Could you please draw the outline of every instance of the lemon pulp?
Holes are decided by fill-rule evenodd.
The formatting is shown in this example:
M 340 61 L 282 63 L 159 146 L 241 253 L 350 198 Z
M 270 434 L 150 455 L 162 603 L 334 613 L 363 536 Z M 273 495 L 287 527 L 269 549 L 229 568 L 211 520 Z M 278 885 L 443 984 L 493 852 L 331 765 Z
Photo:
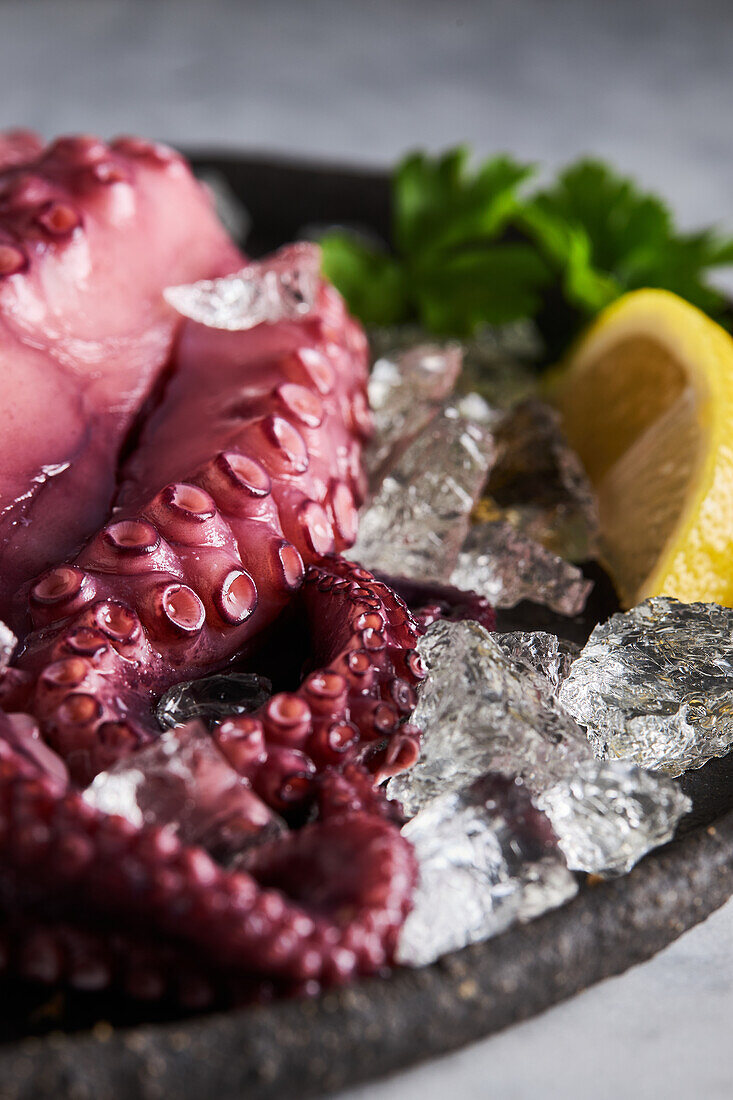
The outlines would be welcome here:
M 598 494 L 603 558 L 627 607 L 649 595 L 670 595 L 689 602 L 699 600 L 733 605 L 733 338 L 698 310 L 669 292 L 644 290 L 627 295 L 602 313 L 556 374 L 555 394 L 568 438 L 581 457 Z

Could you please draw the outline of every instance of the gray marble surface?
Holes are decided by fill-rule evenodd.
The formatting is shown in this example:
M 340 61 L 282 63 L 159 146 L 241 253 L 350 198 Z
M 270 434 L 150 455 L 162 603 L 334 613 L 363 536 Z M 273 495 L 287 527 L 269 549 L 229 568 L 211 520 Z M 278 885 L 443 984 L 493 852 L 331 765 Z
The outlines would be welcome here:
M 178 141 L 252 147 L 385 163 L 412 145 L 439 148 L 466 138 L 481 152 L 501 148 L 550 165 L 589 150 L 607 155 L 671 195 L 686 220 L 731 218 L 733 151 L 730 136 L 733 42 L 733 9 L 728 0 L 498 0 L 419 0 L 288 0 L 0 0 L 0 122 L 21 120 L 48 133 L 80 128 L 110 133 L 133 130 Z
M 265 149 L 382 164 L 417 144 L 437 149 L 466 138 L 481 152 L 502 148 L 551 166 L 582 152 L 599 152 L 670 196 L 685 224 L 716 220 L 733 226 L 733 63 L 733 6 L 729 0 L 577 0 L 421 1 L 292 0 L 247 3 L 230 0 L 0 0 L 0 123 L 33 125 L 47 134 L 71 130 L 136 131 L 182 143 Z M 729 1037 L 733 1015 L 733 902 L 657 958 L 495 1038 L 389 1081 L 348 1093 L 348 1100 L 442 1100 L 447 1094 L 466 1100 L 493 1096 L 508 1100 L 663 1097 L 726 1100 L 733 1094 L 733 1054 Z

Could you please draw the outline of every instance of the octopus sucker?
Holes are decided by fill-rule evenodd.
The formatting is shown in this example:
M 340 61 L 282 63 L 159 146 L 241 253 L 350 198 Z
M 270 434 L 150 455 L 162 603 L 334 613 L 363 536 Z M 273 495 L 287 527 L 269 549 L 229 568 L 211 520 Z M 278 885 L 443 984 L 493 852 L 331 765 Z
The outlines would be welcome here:
M 390 586 L 341 556 L 354 541 L 366 483 L 360 452 L 370 433 L 365 337 L 333 288 L 321 280 L 309 312 L 233 332 L 183 319 L 164 299 L 165 288 L 236 272 L 244 263 L 184 161 L 167 147 L 130 137 L 107 144 L 89 135 L 60 139 L 45 147 L 29 134 L 0 138 L 0 367 L 16 425 L 0 446 L 0 614 L 20 637 L 15 660 L 0 677 L 0 963 L 9 974 L 87 990 L 113 989 L 144 999 L 172 998 L 187 1007 L 322 989 L 388 967 L 417 881 L 414 854 L 400 831 L 400 812 L 377 785 L 416 760 L 420 734 L 408 721 L 423 670 L 414 650 L 421 627 Z M 133 820 L 100 810 L 87 787 L 101 773 L 145 765 L 162 735 L 152 708 L 171 685 L 256 659 L 264 644 L 285 662 L 303 661 L 302 675 L 253 713 L 205 728 L 194 722 L 172 731 L 183 750 L 198 745 L 207 781 L 192 792 L 191 821 Z M 207 812 L 225 799 L 234 824 L 223 839 L 207 830 Z
M 203 849 L 184 845 L 165 826 L 137 828 L 122 818 L 101 814 L 88 806 L 72 784 L 64 785 L 62 768 L 52 773 L 46 760 L 34 760 L 6 742 L 0 777 L 0 896 L 7 926 L 19 930 L 44 926 L 46 952 L 55 959 L 43 967 L 30 950 L 33 934 L 23 937 L 23 951 L 6 959 L 9 970 L 38 980 L 79 982 L 78 973 L 94 973 L 96 983 L 117 982 L 134 993 L 125 964 L 134 960 L 137 951 L 128 938 L 133 928 L 143 943 L 165 937 L 168 948 L 154 966 L 176 970 L 179 955 L 185 971 L 192 957 L 213 991 L 220 988 L 226 973 L 231 991 L 266 978 L 284 985 L 307 981 L 310 991 L 383 967 L 390 960 L 396 936 L 409 907 L 417 870 L 411 848 L 398 831 L 398 811 L 374 785 L 373 777 L 360 763 L 318 766 L 305 754 L 282 748 L 282 729 L 304 722 L 297 741 L 307 749 L 317 728 L 303 696 L 294 693 L 264 707 L 258 753 L 251 753 L 258 718 L 225 721 L 215 732 L 225 759 L 251 776 L 253 789 L 282 809 L 288 806 L 282 790 L 257 782 L 260 773 L 290 784 L 308 767 L 308 794 L 314 817 L 310 824 L 251 850 L 241 871 L 219 867 Z M 47 918 L 50 911 L 65 928 L 78 932 L 73 963 L 60 951 Z M 98 929 L 117 926 L 126 934 L 107 949 Z M 285 766 L 268 771 L 271 758 Z M 171 992 L 168 982 L 160 984 L 161 991 Z M 236 752 L 246 742 L 250 753 Z
M 161 295 L 171 280 L 188 281 L 231 272 L 242 264 L 241 254 L 218 223 L 208 195 L 176 154 L 143 154 L 120 142 L 109 145 L 92 136 L 59 139 L 44 148 L 30 135 L 16 133 L 0 139 L 0 364 L 6 401 L 12 402 L 13 416 L 4 420 L 0 482 L 0 617 L 24 631 L 26 586 L 34 577 L 74 553 L 108 515 L 115 490 L 119 453 L 141 408 L 168 365 L 180 323 Z

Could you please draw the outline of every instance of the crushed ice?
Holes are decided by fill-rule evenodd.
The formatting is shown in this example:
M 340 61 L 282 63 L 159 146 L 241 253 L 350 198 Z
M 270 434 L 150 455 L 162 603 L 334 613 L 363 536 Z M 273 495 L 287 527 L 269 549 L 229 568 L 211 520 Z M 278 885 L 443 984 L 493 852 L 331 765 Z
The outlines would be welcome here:
M 462 790 L 449 792 L 434 799 L 404 827 L 403 832 L 414 846 L 421 872 L 412 910 L 401 931 L 396 956 L 398 963 L 414 966 L 426 965 L 445 953 L 500 933 L 516 921 L 527 921 L 573 897 L 579 887 L 559 851 L 546 818 L 533 806 L 528 792 L 514 781 L 492 774 L 481 778 Z
M 449 406 L 441 410 L 422 433 L 410 444 L 392 466 L 377 492 L 361 514 L 357 541 L 348 554 L 367 568 L 397 575 L 444 582 L 449 579 L 468 531 L 471 511 L 483 485 L 495 452 L 492 433 L 485 425 L 463 418 L 455 407 Z
M 310 313 L 315 305 L 319 284 L 320 250 L 315 244 L 297 243 L 285 247 L 262 261 L 251 262 L 238 272 L 221 278 L 167 288 L 164 292 L 165 299 L 178 313 L 208 327 L 233 331 L 250 329 L 262 323 L 274 323 L 286 319 L 298 319 Z
M 613 615 L 607 622 L 597 625 L 559 692 L 563 705 L 586 730 L 598 757 L 629 759 L 642 766 L 676 775 L 727 753 L 733 745 L 733 610 L 712 604 L 685 604 L 669 597 L 650 598 L 628 612 Z
M 219 721 L 227 717 L 250 713 L 258 709 L 268 701 L 272 694 L 272 685 L 269 680 L 254 673 L 226 673 L 179 683 L 171 687 L 160 699 L 156 707 L 156 717 L 164 729 L 181 725 L 192 719 L 201 719 L 208 723 Z
M 232 862 L 254 844 L 270 839 L 284 831 L 286 825 L 255 793 L 224 757 L 200 721 L 167 731 L 150 744 L 115 763 L 109 770 L 98 775 L 82 796 L 89 805 L 103 812 L 122 816 L 137 826 L 171 826 L 185 844 L 201 845 L 223 862 Z
M 549 607 L 560 614 L 572 616 L 580 613 L 585 606 L 592 584 L 577 567 L 552 553 L 540 543 L 528 538 L 506 521 L 473 524 L 463 544 L 450 580 L 457 587 L 478 592 L 487 598 L 493 606 L 501 608 L 513 607 L 522 600 L 529 600 Z
M 411 820 L 405 827 L 405 836 L 416 834 L 427 854 L 426 876 L 418 893 L 412 927 L 431 922 L 430 948 L 418 953 L 411 931 L 402 958 L 426 958 L 493 934 L 505 927 L 491 900 L 492 889 L 513 895 L 519 911 L 526 882 L 531 881 L 534 915 L 560 903 L 556 866 L 546 881 L 548 850 L 543 848 L 540 868 L 533 866 L 538 856 L 526 853 L 510 869 L 497 853 L 504 850 L 508 810 L 497 801 L 478 807 L 469 791 L 478 780 L 494 774 L 521 785 L 535 810 L 547 816 L 547 835 L 554 836 L 554 857 L 565 869 L 609 876 L 629 870 L 647 851 L 671 839 L 690 802 L 671 780 L 620 761 L 601 762 L 595 759 L 584 733 L 558 703 L 548 679 L 532 670 L 527 660 L 513 660 L 494 637 L 474 622 L 437 622 L 417 644 L 428 673 L 411 720 L 424 731 L 421 757 L 413 769 L 388 781 L 388 796 L 399 799 Z M 428 837 L 433 819 L 440 821 L 440 852 L 436 855 Z M 477 908 L 475 896 L 481 882 L 488 883 L 484 907 Z M 472 873 L 466 863 L 469 850 L 477 864 Z M 488 878 L 483 859 L 497 869 Z

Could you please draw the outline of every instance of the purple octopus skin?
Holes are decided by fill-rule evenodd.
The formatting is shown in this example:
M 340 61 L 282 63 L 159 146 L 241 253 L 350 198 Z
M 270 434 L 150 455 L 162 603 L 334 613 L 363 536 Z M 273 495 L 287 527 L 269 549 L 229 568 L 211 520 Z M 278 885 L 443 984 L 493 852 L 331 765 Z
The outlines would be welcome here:
M 496 616 L 495 611 L 486 598 L 472 591 L 465 591 L 449 585 L 444 585 L 432 582 L 423 582 L 409 578 L 380 575 L 383 580 L 400 595 L 410 609 L 422 630 L 426 629 L 432 623 L 440 619 L 447 619 L 452 621 L 471 620 L 477 621 L 490 632 L 496 630 Z
M 15 778 L 18 774 L 32 779 L 41 774 L 61 792 L 65 791 L 69 783 L 68 770 L 60 757 L 49 748 L 41 738 L 37 724 L 28 714 L 7 714 L 0 711 L 0 777 Z
M 133 995 L 194 997 L 181 989 L 180 974 L 191 976 L 190 958 L 196 957 L 196 973 L 189 983 L 199 998 L 259 996 L 267 982 L 272 992 L 310 992 L 389 965 L 417 875 L 412 850 L 399 831 L 399 809 L 377 789 L 365 763 L 364 748 L 378 744 L 398 768 L 414 762 L 419 738 L 399 720 L 412 706 L 414 687 L 424 674 L 413 645 L 419 634 L 401 599 L 359 567 L 335 557 L 309 567 L 300 596 L 309 626 L 312 652 L 329 663 L 307 677 L 297 691 L 274 696 L 258 714 L 221 722 L 213 735 L 223 754 L 261 800 L 281 812 L 310 805 L 315 821 L 249 852 L 245 871 L 219 868 L 202 849 L 184 845 L 165 827 L 139 827 L 89 808 L 71 784 L 64 792 L 41 761 L 32 775 L 24 756 L 10 752 L 0 771 L 0 906 L 13 949 L 7 955 L 7 968 L 38 980 L 65 981 L 88 988 L 115 984 Z M 65 955 L 61 947 L 69 935 L 75 937 L 73 953 Z M 141 960 L 150 959 L 147 979 Z M 60 930 L 47 922 L 51 911 Z M 164 952 L 151 948 L 165 940 Z
M 303 581 L 304 563 L 350 544 L 356 532 L 357 504 L 362 498 L 361 443 L 368 432 L 365 339 L 332 288 L 323 285 L 315 313 L 304 319 L 233 333 L 184 325 L 166 395 L 144 426 L 137 449 L 123 469 L 116 513 L 71 562 L 50 569 L 30 589 L 30 609 L 37 631 L 28 637 L 18 667 L 34 679 L 28 706 L 78 782 L 86 782 L 123 753 L 130 752 L 159 732 L 150 704 L 172 684 L 216 670 L 252 646 L 253 640 L 282 610 Z
M 61 138 L 43 149 L 33 135 L 15 132 L 0 138 L 0 362 L 5 410 L 0 445 L 0 617 L 21 633 L 26 629 L 24 585 L 46 567 L 74 552 L 107 516 L 114 492 L 118 454 L 140 409 L 166 367 L 180 320 L 162 298 L 165 285 L 231 272 L 241 265 L 241 255 L 219 224 L 210 199 L 182 159 L 169 148 L 125 137 L 108 145 L 91 136 Z
M 414 647 L 420 632 L 401 599 L 364 569 L 336 556 L 309 567 L 299 601 L 308 629 L 312 660 L 321 666 L 306 676 L 297 691 L 275 694 L 259 713 L 230 719 L 216 726 L 213 736 L 234 767 L 245 776 L 268 805 L 281 812 L 313 797 L 317 776 L 325 769 L 356 764 L 372 773 L 376 783 L 415 764 L 419 751 L 419 732 L 407 721 L 416 701 L 415 689 L 426 673 Z
M 20 780 L 3 786 L 0 807 L 3 823 L 0 895 L 6 926 L 18 929 L 54 920 L 87 935 L 106 927 L 133 934 L 140 942 L 168 940 L 172 964 L 192 956 L 216 986 L 226 971 L 246 984 L 254 978 L 308 985 L 308 992 L 380 969 L 390 961 L 396 935 L 407 911 L 416 875 L 411 849 L 393 824 L 377 813 L 346 812 L 309 825 L 261 851 L 251 873 L 221 869 L 202 849 L 185 847 L 166 829 L 139 830 L 121 818 L 96 814 L 74 793 L 61 798 L 42 780 Z M 14 972 L 54 981 L 63 980 L 64 973 L 38 974 L 38 961 L 20 956 L 7 961 Z
M 15 129 L 0 133 L 0 171 L 35 160 L 42 151 L 44 143 L 40 136 L 34 132 L 26 129 Z
M 324 283 L 310 315 L 232 334 L 172 318 L 156 289 L 183 280 L 172 225 L 184 221 L 193 243 L 187 263 L 224 270 L 239 261 L 235 248 L 211 230 L 211 215 L 181 161 L 168 151 L 129 139 L 101 152 L 92 139 L 65 140 L 41 154 L 32 178 L 64 190 L 66 244 L 43 250 L 21 218 L 8 249 L 25 250 L 23 265 L 0 280 L 0 323 L 8 324 L 6 287 L 41 298 L 40 350 L 12 337 L 6 368 L 11 381 L 22 365 L 54 398 L 59 364 L 98 364 L 111 339 L 110 320 L 124 327 L 131 366 L 122 371 L 121 354 L 86 387 L 76 416 L 93 443 L 77 449 L 68 415 L 57 416 L 71 476 L 84 469 L 90 491 L 73 502 L 59 476 L 47 483 L 27 519 L 28 570 L 39 557 L 55 563 L 29 586 L 22 651 L 0 681 L 0 933 L 8 970 L 39 980 L 122 990 L 140 997 L 175 996 L 187 1004 L 316 990 L 389 965 L 417 875 L 411 847 L 400 835 L 398 811 L 374 785 L 416 761 L 420 734 L 408 721 L 423 670 L 414 646 L 420 631 L 402 600 L 384 582 L 338 556 L 355 538 L 358 506 L 366 489 L 360 449 L 371 428 L 366 395 L 366 340 L 333 289 Z M 293 627 L 308 634 L 308 666 L 298 689 L 277 694 L 255 714 L 222 722 L 210 734 L 223 765 L 206 774 L 233 798 L 252 835 L 277 812 L 292 829 L 242 852 L 240 867 L 223 867 L 166 821 L 137 825 L 90 807 L 80 790 L 91 778 L 159 736 L 151 706 L 172 683 L 214 671 L 255 650 L 277 619 L 284 650 Z M 138 423 L 121 469 L 115 469 L 122 424 Z M 88 251 L 92 274 L 82 295 L 76 246 Z M 65 266 L 66 300 L 57 299 L 56 266 Z M 7 544 L 0 545 L 0 566 L 19 561 Z M 165 368 L 167 384 L 150 399 L 151 385 Z M 22 485 L 24 471 L 10 464 L 3 474 Z M 110 390 L 117 369 L 124 416 Z M 30 412 L 18 398 L 17 422 L 28 425 Z M 115 221 L 116 201 L 132 219 Z M 63 331 L 48 330 L 52 312 Z

